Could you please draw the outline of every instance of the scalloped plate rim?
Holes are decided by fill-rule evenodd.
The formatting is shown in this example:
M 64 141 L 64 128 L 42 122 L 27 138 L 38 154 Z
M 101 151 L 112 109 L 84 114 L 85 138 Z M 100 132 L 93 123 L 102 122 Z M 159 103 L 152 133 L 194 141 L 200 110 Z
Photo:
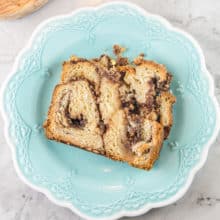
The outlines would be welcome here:
M 220 112 L 219 105 L 215 96 L 214 91 L 214 80 L 209 72 L 206 67 L 205 60 L 202 50 L 197 41 L 190 35 L 184 31 L 171 25 L 166 19 L 158 15 L 152 14 L 146 11 L 146 10 L 135 4 L 122 1 L 116 1 L 114 2 L 106 3 L 96 6 L 92 6 L 80 8 L 70 13 L 61 15 L 55 16 L 44 21 L 37 26 L 31 36 L 26 46 L 21 50 L 17 56 L 13 66 L 13 69 L 4 82 L 1 88 L 1 111 L 4 121 L 4 134 L 7 142 L 11 149 L 12 154 L 12 158 L 15 169 L 18 175 L 23 182 L 35 190 L 44 194 L 54 203 L 60 206 L 68 208 L 78 215 L 86 219 L 94 220 L 97 219 L 102 219 L 100 218 L 94 218 L 85 214 L 81 212 L 71 204 L 69 202 L 61 201 L 57 199 L 46 189 L 35 185 L 25 178 L 19 167 L 17 163 L 15 151 L 15 147 L 12 143 L 10 139 L 9 132 L 9 126 L 10 122 L 5 111 L 4 107 L 4 96 L 6 87 L 14 74 L 16 73 L 20 59 L 24 53 L 30 49 L 32 45 L 33 40 L 40 30 L 48 23 L 56 20 L 62 18 L 66 18 L 74 15 L 81 11 L 92 10 L 98 10 L 104 8 L 109 5 L 123 4 L 133 8 L 139 12 L 143 15 L 154 18 L 159 21 L 169 30 L 172 30 L 179 33 L 183 35 L 192 42 L 198 52 L 201 62 L 201 66 L 202 70 L 208 79 L 209 85 L 209 95 L 214 105 L 216 113 L 216 121 L 220 120 Z M 107 220 L 112 220 L 120 218 L 126 216 L 138 216 L 148 212 L 150 209 L 155 208 L 162 207 L 173 203 L 182 197 L 186 192 L 189 188 L 192 182 L 194 177 L 200 168 L 205 164 L 208 154 L 208 150 L 215 140 L 220 129 L 220 123 L 219 126 L 216 122 L 216 126 L 212 135 L 209 140 L 203 148 L 199 162 L 198 162 L 190 172 L 188 178 L 185 183 L 174 196 L 162 202 L 152 203 L 145 204 L 142 208 L 134 211 L 127 211 L 123 210 L 116 213 L 106 218 L 101 218 Z

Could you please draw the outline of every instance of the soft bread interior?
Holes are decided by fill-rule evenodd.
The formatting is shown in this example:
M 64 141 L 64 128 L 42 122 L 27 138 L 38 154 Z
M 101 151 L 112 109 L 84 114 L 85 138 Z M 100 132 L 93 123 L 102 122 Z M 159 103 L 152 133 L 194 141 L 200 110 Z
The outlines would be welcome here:
M 171 76 L 163 65 L 158 64 L 152 61 L 145 60 L 142 56 L 137 57 L 131 66 L 125 58 L 124 60 L 119 55 L 116 61 L 103 54 L 100 58 L 91 60 L 82 59 L 74 56 L 68 61 L 64 62 L 60 84 L 55 88 L 47 120 L 44 126 L 48 138 L 74 145 L 96 153 L 103 154 L 110 158 L 127 162 L 133 166 L 145 169 L 151 169 L 159 154 L 164 140 L 169 134 L 173 122 L 172 113 L 172 106 L 175 101 L 175 97 L 170 93 L 169 88 L 171 80 Z
M 52 104 L 51 104 L 49 116 L 45 126 L 48 137 L 65 143 L 78 146 L 94 152 L 103 154 L 104 150 L 101 133 L 99 126 L 100 117 L 99 114 L 94 96 L 91 91 L 88 82 L 83 80 L 77 80 L 69 83 L 58 85 L 54 91 Z

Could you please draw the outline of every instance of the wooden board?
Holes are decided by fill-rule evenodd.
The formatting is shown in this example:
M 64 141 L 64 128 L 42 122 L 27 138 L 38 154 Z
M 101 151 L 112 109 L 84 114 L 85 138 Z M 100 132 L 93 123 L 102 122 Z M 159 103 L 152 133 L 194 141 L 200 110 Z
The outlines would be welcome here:
M 22 17 L 35 11 L 41 7 L 49 1 L 47 0 L 0 0 L 0 19 L 14 19 Z

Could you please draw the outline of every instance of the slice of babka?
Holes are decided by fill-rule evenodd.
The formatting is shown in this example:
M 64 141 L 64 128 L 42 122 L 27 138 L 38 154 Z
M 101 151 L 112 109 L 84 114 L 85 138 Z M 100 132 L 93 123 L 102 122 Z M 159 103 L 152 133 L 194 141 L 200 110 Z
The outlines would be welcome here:
M 89 60 L 72 56 L 69 61 L 64 61 L 60 83 L 55 87 L 47 119 L 44 124 L 45 132 L 48 138 L 82 148 L 92 152 L 104 155 L 115 160 L 125 161 L 135 167 L 146 169 L 150 169 L 159 155 L 163 142 L 168 136 L 173 122 L 172 111 L 172 106 L 176 99 L 169 90 L 172 77 L 168 72 L 165 66 L 152 61 L 146 60 L 142 54 L 135 59 L 130 64 L 127 58 L 121 56 L 122 48 L 118 46 L 114 46 L 114 51 L 117 59 L 113 59 L 106 55 L 103 55 L 98 58 Z

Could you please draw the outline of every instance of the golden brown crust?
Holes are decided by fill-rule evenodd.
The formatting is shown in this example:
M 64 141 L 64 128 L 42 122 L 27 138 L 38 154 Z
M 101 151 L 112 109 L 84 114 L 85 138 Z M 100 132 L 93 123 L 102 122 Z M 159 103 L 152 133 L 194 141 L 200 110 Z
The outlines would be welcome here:
M 46 122 L 44 124 L 45 131 L 48 138 L 62 142 L 72 145 L 76 145 L 89 151 L 95 151 L 103 154 L 104 152 L 103 144 L 100 130 L 98 127 L 98 122 L 99 118 L 98 111 L 96 108 L 94 99 L 92 101 L 93 93 L 81 93 L 80 88 L 86 88 L 89 92 L 89 83 L 85 81 L 79 80 L 64 84 L 60 84 L 56 86 L 53 95 Z M 77 111 L 68 113 L 74 118 L 77 114 L 82 114 L 86 117 L 87 123 L 85 127 L 81 129 L 70 124 L 68 122 L 66 119 L 66 108 L 71 107 L 69 103 L 71 103 L 71 98 L 66 98 L 66 103 L 60 103 L 60 99 L 72 93 L 75 97 L 75 103 L 83 102 L 83 100 L 77 100 L 80 94 L 88 96 L 85 97 L 87 102 L 84 101 L 84 105 L 80 106 L 79 104 Z M 96 118 L 96 122 L 91 121 L 94 118 Z M 78 133 L 80 137 L 76 137 Z M 91 129 L 91 132 L 86 131 Z M 90 113 L 90 107 L 92 111 Z M 87 109 L 87 111 L 83 109 Z M 78 90 L 78 92 L 75 91 Z
M 155 161 L 159 156 L 159 155 L 162 145 L 164 137 L 164 135 L 163 126 L 159 123 L 156 121 L 150 121 L 150 122 L 152 125 L 152 140 L 146 145 L 149 145 L 144 147 L 150 149 L 151 149 L 147 158 L 146 160 L 146 155 L 142 155 L 138 157 L 134 157 L 133 161 L 131 161 L 131 164 L 136 167 L 149 170 L 150 169 L 151 169 Z
M 165 127 L 171 127 L 173 123 L 172 109 L 172 105 L 176 102 L 176 99 L 174 95 L 169 92 L 165 91 L 167 92 L 161 92 L 159 96 L 157 98 L 157 102 L 160 107 L 159 109 L 160 111 L 160 123 Z
M 91 62 L 85 59 L 79 58 L 75 56 L 72 56 L 70 60 L 63 63 L 63 66 L 61 78 L 61 83 L 65 83 L 70 81 L 82 78 L 83 79 L 84 78 L 88 80 L 91 84 L 95 86 L 96 91 L 97 93 L 99 88 L 100 82 L 100 76 L 97 72 L 97 67 Z
M 143 55 L 137 57 L 131 65 L 126 62 L 115 61 L 106 55 L 100 57 L 92 60 L 88 60 L 74 56 L 68 61 L 64 62 L 63 67 L 61 81 L 59 85 L 55 87 L 50 108 L 49 107 L 48 117 L 44 125 L 46 136 L 51 139 L 79 147 L 92 152 L 106 156 L 114 160 L 124 161 L 135 167 L 148 170 L 151 169 L 158 157 L 164 140 L 168 135 L 173 122 L 172 113 L 172 106 L 176 99 L 169 91 L 169 88 L 172 77 L 167 71 L 166 67 L 153 61 L 149 61 L 144 59 Z M 68 119 L 69 115 L 73 118 L 77 116 L 77 126 L 84 126 L 86 127 L 72 128 L 68 127 L 69 131 L 74 131 L 70 136 L 62 135 L 62 126 L 67 124 L 73 119 Z M 56 118 L 57 109 L 55 106 L 61 105 L 67 99 L 70 103 L 75 102 L 75 105 L 71 104 L 71 108 L 68 107 L 70 113 L 66 114 L 64 110 L 61 111 L 62 115 L 62 120 Z M 90 141 L 83 142 L 84 138 L 72 137 L 78 132 L 78 134 L 90 136 Z M 61 95 L 65 89 L 75 94 L 78 90 L 78 95 L 63 96 Z M 57 127 L 58 133 L 54 131 L 54 120 L 58 120 Z M 83 102 L 89 102 L 89 105 L 82 107 Z M 88 100 L 77 100 L 85 96 Z M 82 117 L 86 122 L 81 123 Z M 83 111 L 89 107 L 90 111 Z M 80 129 L 84 132 L 81 133 L 77 131 Z M 121 53 L 122 50 L 116 50 Z M 90 144 L 91 141 L 96 144 Z
M 159 81 L 166 81 L 168 77 L 168 73 L 166 67 L 164 65 L 156 63 L 156 62 L 150 60 L 146 60 L 142 57 L 144 56 L 140 56 L 135 59 L 134 60 L 134 64 L 138 66 L 142 67 L 146 69 L 152 70 L 154 73 L 156 75 L 154 76 L 159 78 Z

